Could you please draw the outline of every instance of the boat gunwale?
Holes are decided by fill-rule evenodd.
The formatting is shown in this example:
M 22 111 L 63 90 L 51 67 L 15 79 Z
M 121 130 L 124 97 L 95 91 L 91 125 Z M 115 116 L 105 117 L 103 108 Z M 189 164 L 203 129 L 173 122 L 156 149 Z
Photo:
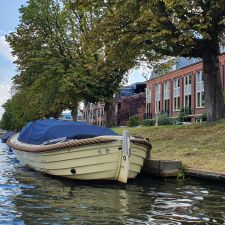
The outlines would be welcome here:
M 65 142 L 58 143 L 47 145 L 36 145 L 23 143 L 19 141 L 18 140 L 18 134 L 16 134 L 11 137 L 11 138 L 7 140 L 7 145 L 12 148 L 20 151 L 29 152 L 36 152 L 34 153 L 43 152 L 60 151 L 60 150 L 74 147 L 79 146 L 95 144 L 105 143 L 117 141 L 122 141 L 122 136 L 100 136 L 92 138 L 82 139 L 76 140 L 72 140 Z M 134 143 L 135 144 L 140 144 L 145 146 L 148 150 L 149 154 L 152 147 L 151 143 L 147 140 L 140 138 L 131 137 L 130 141 Z M 12 139 L 17 139 L 13 143 Z

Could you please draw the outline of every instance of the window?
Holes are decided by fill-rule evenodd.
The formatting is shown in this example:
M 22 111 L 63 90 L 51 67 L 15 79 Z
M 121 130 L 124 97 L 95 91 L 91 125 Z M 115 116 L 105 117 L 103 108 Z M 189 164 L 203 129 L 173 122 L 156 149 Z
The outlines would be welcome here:
M 173 89 L 173 110 L 175 111 L 179 111 L 180 107 L 180 79 L 178 78 L 174 80 L 173 83 L 174 84 Z
M 150 88 L 146 88 L 146 117 L 147 119 L 150 118 L 150 110 L 151 96 L 151 89 Z
M 151 89 L 150 88 L 146 88 L 146 103 L 151 103 Z
M 170 83 L 171 82 L 167 81 L 164 83 L 164 100 L 171 98 L 170 97 Z
M 187 111 L 187 109 L 190 110 L 191 110 L 191 74 L 189 74 L 185 76 L 184 79 L 184 107 Z
M 185 109 L 189 109 L 190 111 L 191 107 L 191 95 L 188 95 L 184 96 L 184 107 Z
M 191 75 L 189 74 L 190 75 L 186 75 L 184 78 L 184 95 L 191 95 Z
M 160 97 L 161 91 L 161 84 L 157 84 L 156 86 L 155 93 L 155 114 L 159 113 L 160 111 L 160 99 L 161 95 Z
M 203 77 L 203 73 L 202 71 L 198 71 L 196 74 L 196 108 L 200 108 L 204 107 L 205 103 L 204 96 L 204 88 Z
M 169 103 L 170 105 L 170 100 L 169 99 L 165 99 L 167 100 L 164 100 L 164 112 L 168 114 L 169 115 L 170 110 L 170 106 Z
M 180 97 L 175 97 L 174 100 L 173 104 L 174 102 L 174 111 L 179 111 L 180 106 L 179 108 L 180 104 Z
M 169 106 L 170 92 L 170 82 L 168 81 L 167 80 L 164 84 L 164 113 L 165 111 L 168 115 L 169 113 Z

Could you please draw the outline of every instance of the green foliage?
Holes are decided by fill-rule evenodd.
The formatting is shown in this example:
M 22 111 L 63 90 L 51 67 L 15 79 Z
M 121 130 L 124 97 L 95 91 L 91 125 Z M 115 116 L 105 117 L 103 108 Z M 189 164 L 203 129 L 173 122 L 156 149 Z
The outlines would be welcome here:
M 171 125 L 172 124 L 172 120 L 170 119 L 166 113 L 162 113 L 158 115 L 158 125 Z
M 183 185 L 185 181 L 185 173 L 184 172 L 185 166 L 183 165 L 180 171 L 177 175 L 176 179 L 179 185 L 182 186 L 183 186 Z
M 153 119 L 145 119 L 142 121 L 142 125 L 145 126 L 154 126 L 155 124 L 155 120 Z
M 166 113 L 162 113 L 158 115 L 158 125 L 172 125 L 174 121 L 174 119 L 169 117 L 168 116 Z M 144 126 L 155 126 L 155 124 L 156 120 L 154 119 L 147 119 L 143 120 L 141 124 Z
M 0 122 L 0 128 L 4 130 L 14 130 L 14 127 L 13 116 L 11 112 L 7 111 L 8 112 L 4 112 L 2 118 Z
M 97 27 L 101 29 L 105 29 L 104 37 L 108 39 L 111 38 L 119 38 L 118 42 L 121 43 L 127 41 L 128 39 L 132 40 L 131 46 L 135 43 L 140 45 L 136 47 L 142 50 L 142 52 L 151 57 L 155 52 L 164 55 L 191 57 L 202 57 L 203 49 L 207 47 L 201 44 L 203 44 L 212 37 L 218 36 L 222 38 L 225 29 L 224 24 L 225 7 L 223 0 L 217 0 L 210 3 L 203 1 L 192 1 L 192 2 L 185 0 L 169 0 L 165 1 L 157 0 L 144 1 L 135 0 L 131 1 L 115 1 L 108 3 L 109 10 Z M 211 28 L 213 21 L 219 26 L 214 28 L 214 34 Z
M 132 57 L 136 61 L 146 59 L 150 62 L 155 61 L 163 56 L 182 57 L 188 57 L 203 58 L 203 67 L 207 72 L 204 79 L 205 91 L 208 91 L 206 101 L 206 109 L 209 120 L 214 120 L 222 118 L 225 114 L 223 105 L 222 91 L 218 67 L 218 61 L 219 47 L 224 39 L 225 27 L 225 7 L 224 0 L 206 1 L 170 0 L 157 0 L 141 1 L 137 0 L 127 1 L 129 0 L 122 1 L 116 0 L 107 2 L 108 11 L 104 14 L 99 22 L 96 26 L 96 30 L 100 30 L 101 38 L 104 42 L 112 41 L 114 51 L 113 53 L 115 58 L 117 56 L 121 63 L 125 58 L 119 56 L 124 52 L 127 60 Z
M 179 113 L 179 121 L 182 122 L 189 122 L 190 120 L 189 114 L 190 115 L 191 114 L 191 110 L 188 108 L 182 108 Z
M 72 50 L 70 46 L 71 42 L 65 41 L 67 30 L 65 16 L 58 1 L 48 1 L 40 0 L 39 2 L 32 0 L 25 6 L 22 6 L 20 10 L 21 14 L 21 21 L 16 31 L 10 34 L 7 39 L 13 51 L 13 54 L 18 57 L 16 61 L 18 74 L 13 79 L 15 94 L 12 98 L 13 106 L 13 113 L 20 116 L 15 116 L 16 122 L 22 124 L 28 120 L 46 117 L 58 117 L 63 109 L 76 105 L 81 98 L 80 96 L 81 88 L 73 89 L 73 92 L 67 93 L 72 90 L 66 90 L 68 85 L 65 81 L 65 77 L 70 77 L 75 74 L 74 65 L 71 58 Z M 73 84 L 78 87 L 79 82 Z
M 205 112 L 201 117 L 201 119 L 203 122 L 207 121 L 207 113 Z
M 36 109 L 32 107 L 32 98 L 31 100 L 29 96 L 24 93 L 17 93 L 9 100 L 2 106 L 5 110 L 1 120 L 1 128 L 8 130 L 18 130 L 22 128 L 26 122 L 31 120 L 34 118 L 40 118 L 36 114 Z
M 139 121 L 138 117 L 133 115 L 134 116 L 130 116 L 128 120 L 128 126 L 130 127 L 134 127 L 139 125 Z
M 166 60 L 162 60 L 161 62 L 157 62 L 153 67 L 152 78 L 155 77 L 162 76 L 160 75 L 165 75 L 167 73 L 171 72 L 173 66 L 175 62 L 175 59 L 173 58 L 169 58 Z
M 68 0 L 30 0 L 26 5 L 21 7 L 21 21 L 15 32 L 10 33 L 7 39 L 12 49 L 13 55 L 18 57 L 16 61 L 18 74 L 13 79 L 15 94 L 12 98 L 15 106 L 13 112 L 16 114 L 15 119 L 20 125 L 28 120 L 52 116 L 57 118 L 63 109 L 67 109 L 76 110 L 78 103 L 83 100 L 94 102 L 98 101 L 107 102 L 111 101 L 113 95 L 118 88 L 121 81 L 125 73 L 132 65 L 127 61 L 122 64 L 117 59 L 109 58 L 111 50 L 110 42 L 104 43 L 97 41 L 93 41 L 98 33 L 91 34 L 90 30 L 92 26 L 94 27 L 106 9 L 103 4 L 75 2 Z M 23 96 L 26 101 L 24 101 L 22 107 L 16 107 L 20 102 L 13 99 L 21 98 L 17 96 Z
M 178 173 L 176 179 L 178 183 L 178 184 L 182 186 L 184 184 L 185 180 L 185 175 L 183 171 L 182 171 Z
M 13 113 L 18 127 L 27 120 L 51 116 L 57 117 L 62 110 L 67 108 L 74 111 L 80 101 L 98 102 L 96 101 L 110 102 L 114 94 L 127 72 L 141 61 L 156 62 L 167 56 L 197 57 L 202 58 L 205 65 L 215 65 L 219 50 L 219 42 L 224 39 L 225 25 L 225 5 L 223 0 L 211 1 L 209 5 L 207 1 L 194 1 L 180 0 L 171 0 L 163 1 L 159 0 L 141 1 L 137 0 L 127 1 L 98 1 L 44 0 L 29 0 L 27 4 L 21 7 L 21 21 L 15 32 L 11 33 L 7 38 L 12 50 L 13 55 L 17 57 L 16 61 L 18 74 L 13 79 L 14 86 L 13 107 Z M 213 111 L 224 107 L 214 107 L 207 114 L 212 111 L 217 120 L 223 114 Z M 213 96 L 222 96 L 222 89 L 211 87 L 204 90 L 215 90 L 219 92 Z M 157 74 L 163 73 L 168 67 L 154 67 Z M 210 101 L 222 105 L 222 97 L 217 101 Z M 210 86 L 217 82 L 204 82 Z M 205 109 L 211 108 L 208 101 Z M 215 75 L 211 79 L 217 79 Z

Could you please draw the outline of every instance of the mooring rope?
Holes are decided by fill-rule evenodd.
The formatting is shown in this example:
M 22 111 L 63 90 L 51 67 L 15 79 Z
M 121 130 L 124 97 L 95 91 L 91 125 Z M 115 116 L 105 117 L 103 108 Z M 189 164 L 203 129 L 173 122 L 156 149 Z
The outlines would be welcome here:
M 11 137 L 7 142 L 8 146 L 14 149 L 27 152 L 34 152 L 38 153 L 39 152 L 56 151 L 67 148 L 70 148 L 78 146 L 94 144 L 100 143 L 104 143 L 111 142 L 119 140 L 118 138 L 110 136 L 111 137 L 104 136 L 100 136 L 98 137 L 90 138 L 78 140 L 72 140 L 67 142 L 63 142 L 49 145 L 30 145 L 29 147 L 27 143 L 27 145 L 22 143 L 22 144 L 14 142 L 11 142 Z M 150 151 L 152 147 L 152 146 L 150 142 L 144 139 L 138 138 L 133 138 L 135 139 L 131 139 L 131 142 L 135 144 L 140 144 L 146 146 L 147 149 L 150 155 Z

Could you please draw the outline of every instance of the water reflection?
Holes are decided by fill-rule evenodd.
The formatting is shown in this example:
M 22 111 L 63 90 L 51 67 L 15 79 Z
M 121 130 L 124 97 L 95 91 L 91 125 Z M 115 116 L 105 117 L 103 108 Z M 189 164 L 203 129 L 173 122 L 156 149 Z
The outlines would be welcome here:
M 189 182 L 181 187 L 177 185 L 175 181 L 164 181 L 142 177 L 135 181 L 128 184 L 127 189 L 121 189 L 116 183 L 84 182 L 61 180 L 46 176 L 23 167 L 17 162 L 13 154 L 9 153 L 5 145 L 0 144 L 0 224 L 61 224 L 127 224 L 154 224 L 152 225 L 164 224 L 225 224 L 225 203 L 224 188 L 213 185 L 207 185 L 203 183 Z

